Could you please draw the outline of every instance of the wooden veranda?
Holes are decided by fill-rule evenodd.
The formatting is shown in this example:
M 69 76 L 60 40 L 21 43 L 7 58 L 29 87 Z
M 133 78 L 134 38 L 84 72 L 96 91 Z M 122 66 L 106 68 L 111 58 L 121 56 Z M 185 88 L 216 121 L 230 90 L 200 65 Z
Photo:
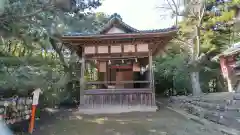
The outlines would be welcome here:
M 160 53 L 165 46 L 173 37 L 176 33 L 176 28 L 174 27 L 166 29 L 141 31 L 133 28 L 123 22 L 121 18 L 118 14 L 113 14 L 106 25 L 99 33 L 91 34 L 87 34 L 71 33 L 62 37 L 62 42 L 68 47 L 75 50 L 81 58 L 81 88 L 80 93 L 85 96 L 81 98 L 81 104 L 89 106 L 120 105 L 140 105 L 155 106 L 155 97 L 154 84 L 153 65 L 152 58 Z M 91 77 L 86 80 L 83 75 L 89 73 Z

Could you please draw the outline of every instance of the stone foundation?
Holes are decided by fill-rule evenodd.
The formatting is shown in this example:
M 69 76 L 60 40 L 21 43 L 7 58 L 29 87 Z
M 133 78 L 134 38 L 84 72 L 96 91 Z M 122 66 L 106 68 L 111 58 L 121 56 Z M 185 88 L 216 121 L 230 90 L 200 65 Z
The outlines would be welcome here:
M 116 105 L 106 105 L 103 107 L 99 106 L 95 106 L 94 108 L 83 107 L 82 109 L 80 106 L 79 111 L 79 113 L 83 114 L 87 114 L 91 115 L 96 114 L 117 114 L 121 113 L 136 112 L 156 112 L 157 108 L 156 106 L 146 106 L 142 105 L 130 106 L 126 106 L 122 105 L 124 106 Z
M 152 91 L 148 90 L 140 89 L 133 89 L 111 90 L 107 90 L 103 89 L 105 90 L 87 90 L 84 96 L 84 107 L 79 107 L 81 112 L 89 114 L 102 113 L 121 113 L 125 112 L 142 111 L 156 111 L 157 109 L 155 101 L 155 95 Z

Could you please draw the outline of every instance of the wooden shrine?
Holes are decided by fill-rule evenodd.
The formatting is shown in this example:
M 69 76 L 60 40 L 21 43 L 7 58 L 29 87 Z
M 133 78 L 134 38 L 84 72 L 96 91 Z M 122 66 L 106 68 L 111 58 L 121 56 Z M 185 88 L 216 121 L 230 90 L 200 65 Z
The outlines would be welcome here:
M 90 106 L 119 105 L 140 105 L 155 106 L 154 78 L 153 71 L 153 62 L 152 58 L 160 53 L 165 46 L 176 34 L 176 28 L 174 27 L 166 29 L 154 30 L 146 30 L 144 31 L 138 30 L 124 23 L 118 14 L 113 14 L 107 24 L 98 33 L 92 34 L 87 34 L 71 33 L 62 37 L 62 42 L 68 47 L 75 50 L 81 58 L 82 66 L 81 79 L 81 92 L 84 92 L 84 100 L 82 97 L 80 102 Z M 86 72 L 92 76 L 91 78 L 87 80 L 83 77 Z M 87 71 L 91 69 L 91 73 Z
M 240 90 L 240 42 L 234 44 L 232 44 L 230 48 L 227 49 L 220 54 L 215 57 L 214 59 L 219 59 L 222 72 L 222 74 L 227 83 L 228 87 L 228 92 L 239 92 Z M 240 6 L 239 5 L 231 7 L 235 12 L 235 17 L 232 19 L 234 20 L 229 22 L 229 23 L 233 28 L 234 30 L 231 36 L 232 36 L 233 41 L 234 39 L 235 33 L 239 33 L 240 29 Z
M 222 70 L 222 74 L 225 79 L 226 79 L 228 87 L 228 90 L 229 92 L 238 91 L 239 93 L 240 89 L 240 43 L 236 43 L 231 46 L 232 47 L 228 49 L 221 53 L 218 57 L 220 61 L 220 65 Z

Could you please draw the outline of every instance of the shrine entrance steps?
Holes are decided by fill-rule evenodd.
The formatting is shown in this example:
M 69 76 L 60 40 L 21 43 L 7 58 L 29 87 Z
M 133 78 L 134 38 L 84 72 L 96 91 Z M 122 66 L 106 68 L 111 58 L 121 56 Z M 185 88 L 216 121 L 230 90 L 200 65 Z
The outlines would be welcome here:
M 86 90 L 85 93 L 84 98 L 85 104 L 84 102 L 84 107 L 79 107 L 79 111 L 86 114 L 107 113 L 117 113 L 132 112 L 136 111 L 145 112 L 149 112 L 156 111 L 157 109 L 155 101 L 155 94 L 149 89 L 96 89 L 94 90 Z

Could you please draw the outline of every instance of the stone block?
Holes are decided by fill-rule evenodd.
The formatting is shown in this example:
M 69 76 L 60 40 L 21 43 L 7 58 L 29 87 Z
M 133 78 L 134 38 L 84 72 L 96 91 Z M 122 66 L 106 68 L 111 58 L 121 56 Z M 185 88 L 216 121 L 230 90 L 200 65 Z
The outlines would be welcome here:
M 219 116 L 212 113 L 208 113 L 210 112 L 206 113 L 205 112 L 204 118 L 208 120 L 213 122 L 218 123 L 219 119 Z
M 236 100 L 240 100 L 240 93 L 237 93 L 233 95 L 233 99 Z

